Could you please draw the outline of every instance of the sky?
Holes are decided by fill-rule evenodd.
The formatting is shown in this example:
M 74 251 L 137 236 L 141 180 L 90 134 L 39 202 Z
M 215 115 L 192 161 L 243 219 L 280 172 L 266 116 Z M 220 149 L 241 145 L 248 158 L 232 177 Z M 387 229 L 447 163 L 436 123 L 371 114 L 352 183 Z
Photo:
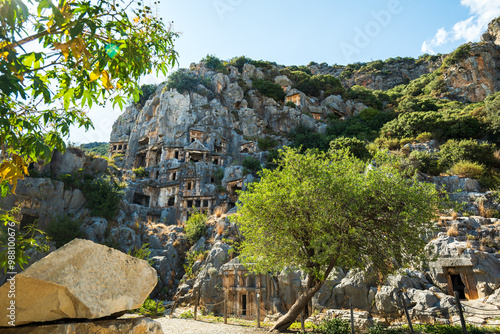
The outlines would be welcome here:
M 479 41 L 489 22 L 500 15 L 500 0 L 312 0 L 308 1 L 288 0 L 160 0 L 156 5 L 154 0 L 144 0 L 146 5 L 156 8 L 156 14 L 166 22 L 173 22 L 173 29 L 181 34 L 175 42 L 175 48 L 179 55 L 179 65 L 172 69 L 187 68 L 192 62 L 198 62 L 209 53 L 224 60 L 243 55 L 256 60 L 266 60 L 285 65 L 306 65 L 312 62 L 344 65 L 356 62 L 366 62 L 393 57 L 417 57 L 422 54 L 449 53 L 461 44 Z M 109 142 L 112 124 L 122 112 L 119 108 L 113 109 L 110 105 L 90 109 L 89 116 L 94 122 L 95 129 L 86 133 L 81 129 L 72 128 L 69 140 L 74 143 L 84 143 L 98 141 Z M 141 80 L 141 84 L 161 83 L 167 78 L 148 75 Z

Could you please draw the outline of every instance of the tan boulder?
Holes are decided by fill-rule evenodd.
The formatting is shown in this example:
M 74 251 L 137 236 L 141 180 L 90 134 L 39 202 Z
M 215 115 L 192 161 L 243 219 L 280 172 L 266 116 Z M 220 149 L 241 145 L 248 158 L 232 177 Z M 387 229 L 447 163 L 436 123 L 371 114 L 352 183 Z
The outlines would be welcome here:
M 6 311 L 13 299 L 15 303 L 15 326 L 35 322 L 44 322 L 70 318 L 96 319 L 140 307 L 157 283 L 157 273 L 146 261 L 138 259 L 106 246 L 100 245 L 88 240 L 76 239 L 69 243 L 29 267 L 24 271 L 16 275 L 14 284 L 7 282 L 0 289 L 0 326 L 9 326 L 8 322 L 12 320 L 7 316 Z M 6 298 L 13 285 L 15 289 L 15 298 Z
M 91 322 L 74 323 L 33 326 L 25 326 L 6 329 L 2 329 L 2 334 L 57 334 L 80 333 L 118 334 L 126 333 L 129 334 L 162 334 L 164 333 L 159 322 L 157 322 L 149 318 L 136 318 L 132 319 L 127 319 L 103 320 Z

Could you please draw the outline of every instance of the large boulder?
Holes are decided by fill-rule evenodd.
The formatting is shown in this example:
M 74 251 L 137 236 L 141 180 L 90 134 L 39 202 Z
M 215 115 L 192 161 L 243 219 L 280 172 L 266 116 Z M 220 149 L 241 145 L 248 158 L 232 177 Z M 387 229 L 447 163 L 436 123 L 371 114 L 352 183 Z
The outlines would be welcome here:
M 15 325 L 21 325 L 34 322 L 44 322 L 70 318 L 78 318 L 93 319 L 100 318 L 140 307 L 157 283 L 157 272 L 145 261 L 132 257 L 114 249 L 86 240 L 76 239 L 45 257 L 14 277 L 15 283 L 11 284 L 12 280 L 0 287 L 0 295 L 7 296 L 11 285 L 15 286 L 15 299 L 4 298 L 0 299 L 0 326 L 8 326 L 8 319 L 6 312 L 11 300 L 15 300 Z
M 160 323 L 148 318 L 134 318 L 132 319 L 106 320 L 91 322 L 57 324 L 34 326 L 25 326 L 6 329 L 1 330 L 3 334 L 56 334 L 79 333 L 119 334 L 123 333 L 132 334 L 164 334 Z

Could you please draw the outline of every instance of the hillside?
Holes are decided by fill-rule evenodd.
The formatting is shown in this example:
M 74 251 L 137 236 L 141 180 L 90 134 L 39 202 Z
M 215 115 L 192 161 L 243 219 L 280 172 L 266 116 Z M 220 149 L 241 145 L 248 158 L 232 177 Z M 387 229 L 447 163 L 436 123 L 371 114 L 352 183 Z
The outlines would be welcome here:
M 403 269 L 383 283 L 373 281 L 349 268 L 340 268 L 314 298 L 313 305 L 319 310 L 347 307 L 347 296 L 355 296 L 353 307 L 395 319 L 400 316 L 395 294 L 401 287 L 409 291 L 413 316 L 424 320 L 426 310 L 432 309 L 435 317 L 448 321 L 453 289 L 452 278 L 461 277 L 462 285 L 467 284 L 464 299 L 487 301 L 500 306 L 500 149 L 500 18 L 491 23 L 481 42 L 463 45 L 449 55 L 423 56 L 418 59 L 399 58 L 345 66 L 310 63 L 306 66 L 286 66 L 239 57 L 226 61 L 210 56 L 170 75 L 166 82 L 155 87 L 145 85 L 141 102 L 129 105 L 113 125 L 107 159 L 86 155 L 77 148 L 56 156 L 48 166 L 32 166 L 32 177 L 19 182 L 17 193 L 2 200 L 2 207 L 8 209 L 20 204 L 22 223 L 38 221 L 38 227 L 45 229 L 65 215 L 78 222 L 82 235 L 93 241 L 136 253 L 147 244 L 153 266 L 158 272 L 158 284 L 152 295 L 171 306 L 173 298 L 179 303 L 190 303 L 193 298 L 193 289 L 199 289 L 202 303 L 220 313 L 221 291 L 226 273 L 238 281 L 238 271 L 246 273 L 235 249 L 242 237 L 237 224 L 228 218 L 235 214 L 239 191 L 245 191 L 249 183 L 258 182 L 260 168 L 273 168 L 280 148 L 288 146 L 322 150 L 345 148 L 366 161 L 391 164 L 409 176 L 432 184 L 448 193 L 455 205 L 436 224 L 437 232 L 427 246 L 437 258 L 421 268 Z M 298 271 L 273 275 L 251 275 L 241 293 L 253 297 L 257 276 L 269 289 L 262 302 L 268 314 L 285 312 L 293 303 L 303 280 Z M 94 143 L 82 148 L 102 155 L 102 143 Z M 233 306 L 240 311 L 243 301 L 234 295 Z M 493 321 L 493 317 L 484 317 L 484 323 Z M 195 230 L 185 227 L 198 225 Z

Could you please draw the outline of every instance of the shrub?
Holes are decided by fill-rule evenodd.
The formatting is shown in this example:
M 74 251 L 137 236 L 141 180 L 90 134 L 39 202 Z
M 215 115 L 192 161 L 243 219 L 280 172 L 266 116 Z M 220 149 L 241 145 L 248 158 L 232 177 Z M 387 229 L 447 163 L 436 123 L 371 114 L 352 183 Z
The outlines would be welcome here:
M 350 326 L 349 321 L 334 318 L 329 320 L 325 320 L 319 325 L 315 328 L 314 332 L 320 334 L 349 334 L 350 332 Z
M 245 157 L 242 163 L 242 166 L 247 169 L 252 173 L 256 173 L 261 168 L 261 164 L 259 160 L 251 156 L 246 156 L 248 157 Z
M 136 313 L 141 315 L 150 317 L 155 316 L 162 316 L 164 315 L 166 310 L 162 303 L 160 301 L 158 304 L 158 309 L 156 309 L 157 302 L 147 297 L 142 306 L 138 309 L 134 311 Z
M 169 75 L 167 79 L 167 83 L 166 88 L 169 89 L 176 89 L 179 93 L 183 93 L 196 90 L 199 84 L 204 84 L 208 88 L 209 86 L 200 76 L 193 72 L 186 69 L 179 69 L 179 70 Z
M 135 104 L 136 108 L 140 110 L 149 99 L 153 93 L 157 90 L 157 85 L 153 84 L 144 84 L 146 85 L 141 85 L 140 90 L 141 88 L 141 93 L 139 99 Z
M 308 95 L 318 97 L 321 95 L 321 91 L 323 91 L 325 96 L 334 95 L 340 95 L 344 94 L 345 90 L 341 83 L 339 79 L 331 75 L 323 75 L 319 75 L 309 76 L 305 76 L 296 84 L 295 88 Z
M 439 175 L 441 171 L 440 164 L 439 165 L 438 155 L 427 152 L 419 151 L 414 151 L 410 153 L 409 159 L 410 163 L 419 171 L 425 173 L 433 175 Z
M 375 140 L 375 144 L 376 144 L 381 148 L 386 148 L 390 150 L 394 150 L 399 148 L 400 146 L 400 144 L 399 139 L 395 138 L 390 138 L 380 137 Z
M 338 136 L 355 137 L 361 140 L 372 141 L 379 135 L 379 132 L 383 125 L 394 118 L 394 113 L 384 112 L 372 108 L 368 108 L 363 110 L 358 114 L 350 117 L 343 121 L 336 119 L 331 119 L 327 131 L 327 135 L 336 137 Z
M 109 177 L 103 177 L 91 180 L 85 180 L 82 191 L 87 201 L 87 205 L 90 210 L 92 215 L 103 217 L 109 220 L 114 218 L 117 213 L 122 194 L 118 184 L 114 180 Z
M 150 250 L 149 245 L 150 244 L 146 243 L 139 248 L 135 246 L 128 251 L 127 254 L 142 260 L 148 261 L 151 265 L 152 260 L 150 258 L 151 251 Z
M 424 132 L 420 134 L 416 137 L 416 139 L 417 141 L 423 143 L 423 142 L 427 142 L 431 140 L 432 138 L 432 134 L 429 132 Z
M 296 104 L 294 102 L 290 101 L 289 101 L 284 104 L 288 107 L 293 108 L 297 108 Z
M 56 243 L 56 247 L 59 248 L 76 238 L 82 238 L 84 234 L 82 230 L 82 221 L 74 219 L 68 215 L 60 217 L 50 222 L 48 226 L 46 231 L 48 236 Z
M 471 45 L 469 44 L 465 44 L 460 46 L 451 54 L 443 61 L 443 67 L 446 68 L 456 64 L 460 61 L 464 59 L 470 54 L 471 50 Z
M 253 81 L 253 87 L 259 91 L 262 95 L 272 98 L 278 102 L 280 102 L 284 101 L 286 95 L 280 85 L 274 83 L 270 81 L 261 79 L 260 79 Z
M 206 67 L 214 70 L 218 72 L 228 73 L 228 69 L 220 59 L 213 55 L 207 55 L 206 57 L 201 60 L 205 63 Z
M 480 143 L 475 140 L 448 140 L 445 144 L 441 145 L 441 149 L 439 153 L 441 162 L 444 168 L 449 168 L 456 163 L 463 161 L 477 162 L 486 165 L 492 165 L 495 161 L 494 154 L 495 148 L 493 144 L 485 143 Z
M 440 112 L 409 112 L 400 114 L 398 118 L 391 120 L 382 127 L 381 131 L 383 135 L 398 138 L 411 137 L 415 137 L 424 132 L 428 132 L 429 129 L 433 129 L 432 134 L 433 138 L 443 140 L 452 139 L 450 138 L 461 139 L 478 138 L 484 131 L 484 126 L 479 119 L 467 114 L 461 114 L 452 110 L 448 110 Z
M 134 174 L 138 177 L 147 177 L 149 174 L 150 173 L 146 171 L 144 167 L 138 167 L 140 168 L 133 169 Z
M 466 177 L 476 179 L 480 178 L 483 174 L 484 170 L 484 166 L 480 164 L 474 162 L 466 161 L 459 161 L 452 166 L 448 171 L 448 174 L 457 175 L 462 177 Z
M 303 152 L 308 149 L 318 149 L 322 151 L 327 151 L 329 148 L 329 144 L 330 140 L 327 136 L 317 132 L 313 129 L 301 124 L 294 128 L 289 134 L 290 139 L 292 140 L 291 147 L 297 148 L 302 147 Z
M 330 143 L 330 150 L 340 150 L 344 149 L 350 152 L 351 154 L 360 159 L 364 159 L 369 158 L 370 154 L 366 147 L 364 142 L 356 138 L 351 138 L 342 137 L 334 139 Z
M 267 151 L 272 148 L 276 147 L 278 144 L 278 142 L 274 139 L 272 137 L 266 136 L 267 137 L 260 138 L 258 139 L 257 144 L 259 149 L 263 151 Z
M 186 236 L 188 240 L 192 243 L 194 243 L 200 239 L 200 238 L 206 234 L 206 226 L 207 216 L 199 212 L 195 208 L 195 211 L 187 221 L 186 224 Z
M 224 170 L 221 168 L 220 168 L 216 170 L 213 175 L 216 184 L 220 185 L 222 180 L 224 177 Z
M 370 107 L 377 109 L 382 109 L 382 103 L 372 91 L 362 86 L 355 85 L 348 90 L 346 94 L 348 99 L 355 100 L 361 102 Z

